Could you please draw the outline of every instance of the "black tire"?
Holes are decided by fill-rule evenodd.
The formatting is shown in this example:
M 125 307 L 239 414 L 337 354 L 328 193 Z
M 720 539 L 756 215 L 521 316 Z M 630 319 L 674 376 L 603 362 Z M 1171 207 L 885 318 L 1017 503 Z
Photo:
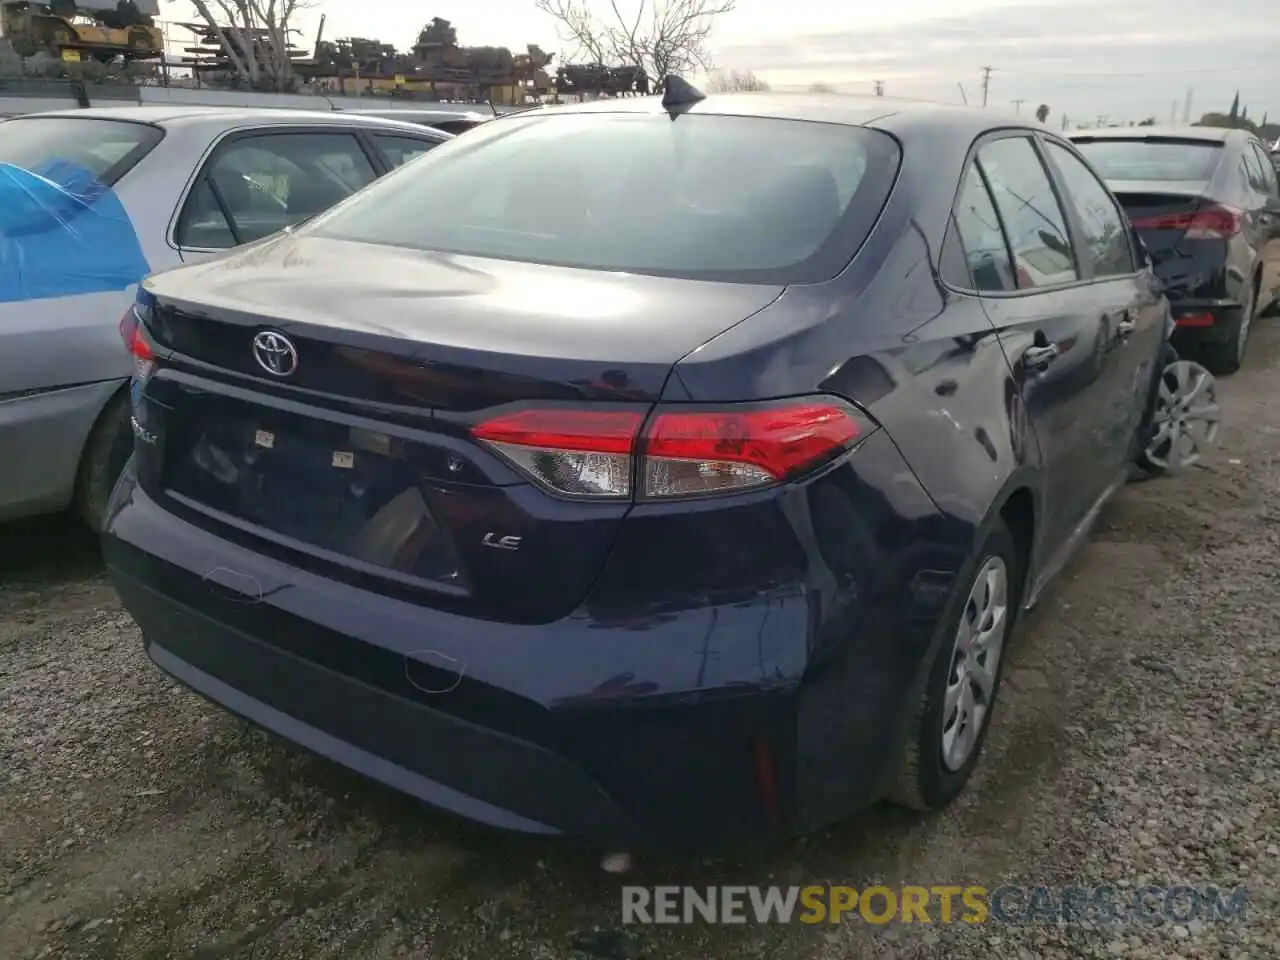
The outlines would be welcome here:
M 1250 289 L 1249 300 L 1244 304 L 1239 317 L 1231 327 L 1229 340 L 1224 343 L 1204 344 L 1199 351 L 1199 361 L 1216 377 L 1228 376 L 1237 372 L 1242 365 L 1249 335 L 1252 329 L 1252 321 L 1255 317 L 1257 296 L 1261 277 L 1257 276 Z
M 128 392 L 122 390 L 107 403 L 91 431 L 82 454 L 78 472 L 75 495 L 75 509 L 86 525 L 97 535 L 104 529 L 108 501 L 133 448 L 130 402 Z
M 1166 369 L 1179 359 L 1177 351 L 1166 342 L 1157 361 L 1157 367 L 1145 414 L 1135 443 L 1136 447 L 1134 461 L 1137 466 L 1148 473 L 1163 475 L 1166 471 L 1164 467 L 1156 464 L 1148 458 L 1147 453 L 1154 429 L 1154 415 L 1157 409 L 1159 388 Z
M 947 807 L 963 789 L 980 759 L 984 742 L 991 725 L 1012 635 L 1017 623 L 1022 591 L 1022 565 L 1012 536 L 1003 521 L 991 522 L 947 609 L 923 693 L 907 731 L 903 758 L 897 782 L 887 797 L 896 803 L 916 811 L 934 811 Z M 998 556 L 1005 564 L 1009 579 L 1004 646 L 996 668 L 991 702 L 967 760 L 956 770 L 948 769 L 943 760 L 943 701 L 952 670 L 954 640 L 976 579 L 989 559 Z

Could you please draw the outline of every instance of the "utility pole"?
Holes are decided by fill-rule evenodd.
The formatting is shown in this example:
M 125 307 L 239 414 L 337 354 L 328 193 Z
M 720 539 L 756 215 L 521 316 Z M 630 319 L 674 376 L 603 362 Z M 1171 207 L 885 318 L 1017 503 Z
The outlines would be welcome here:
M 982 90 L 982 104 L 985 108 L 988 103 L 988 99 L 990 79 L 991 75 L 995 68 L 990 66 L 985 66 L 981 68 L 983 73 Z
M 1015 113 L 1020 115 L 1020 111 L 1021 105 L 1027 100 L 1023 99 L 1015 99 L 1011 101 L 1015 107 Z
M 967 106 L 968 104 L 967 95 L 963 83 L 958 82 L 957 86 L 958 86 L 962 100 L 963 104 Z
M 1185 125 L 1191 123 L 1191 110 L 1194 91 L 1194 87 L 1188 87 L 1184 103 L 1184 107 L 1182 120 Z
M 874 83 L 874 92 L 877 97 L 884 97 L 884 81 L 876 80 Z
M 1068 116 L 1064 113 L 1062 116 L 1061 124 L 1061 128 L 1064 133 L 1068 129 Z

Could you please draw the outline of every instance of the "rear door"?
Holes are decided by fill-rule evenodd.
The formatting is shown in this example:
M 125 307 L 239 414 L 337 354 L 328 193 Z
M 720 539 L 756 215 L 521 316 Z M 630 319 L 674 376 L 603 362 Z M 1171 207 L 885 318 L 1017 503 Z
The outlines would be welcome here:
M 1112 402 L 1104 371 L 1113 335 L 1106 319 L 1108 300 L 1084 281 L 1066 217 L 1031 131 L 1002 132 L 979 145 L 975 161 L 977 174 L 990 193 L 1012 264 L 1012 290 L 996 280 L 1001 268 L 1000 250 L 992 251 L 982 303 L 997 331 L 1041 449 L 1047 507 L 1045 526 L 1046 547 L 1050 553 L 1067 540 L 1111 478 L 1109 444 L 1099 434 Z M 958 217 L 983 202 L 973 173 L 965 177 L 975 201 L 962 201 Z
M 1127 467 L 1149 394 L 1153 369 L 1165 337 L 1166 305 L 1149 270 L 1140 271 L 1128 221 L 1114 198 L 1091 168 L 1070 147 L 1044 136 L 1042 144 L 1071 224 L 1082 274 L 1089 283 L 1080 292 L 1099 311 L 1104 339 L 1102 346 L 1103 379 L 1108 387 L 1109 413 L 1098 426 L 1106 465 L 1117 475 Z

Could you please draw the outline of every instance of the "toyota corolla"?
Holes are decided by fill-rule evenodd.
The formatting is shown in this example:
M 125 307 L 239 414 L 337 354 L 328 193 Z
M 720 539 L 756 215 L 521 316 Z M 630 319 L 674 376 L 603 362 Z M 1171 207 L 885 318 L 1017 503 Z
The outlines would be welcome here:
M 885 794 L 922 809 L 942 808 L 961 790 L 981 754 L 1017 613 L 1033 604 L 1127 474 L 1150 406 L 1168 307 L 1115 200 L 1071 144 L 1038 126 L 986 112 L 827 96 L 704 96 L 673 82 L 666 96 L 535 111 L 486 123 L 301 226 L 215 260 L 149 278 L 120 327 L 134 360 L 134 456 L 112 500 L 105 550 L 112 578 L 159 668 L 249 721 L 441 808 L 511 830 L 579 835 L 610 851 L 812 831 Z

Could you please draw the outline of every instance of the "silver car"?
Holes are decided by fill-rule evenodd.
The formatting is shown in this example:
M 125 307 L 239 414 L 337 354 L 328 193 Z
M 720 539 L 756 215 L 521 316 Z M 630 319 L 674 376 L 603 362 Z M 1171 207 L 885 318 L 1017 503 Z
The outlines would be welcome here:
M 133 363 L 120 338 L 140 280 L 149 273 L 205 258 L 261 238 L 323 211 L 404 162 L 451 138 L 449 134 L 413 123 L 352 114 L 287 110 L 152 106 L 79 110 L 23 116 L 0 121 L 0 452 L 0 521 L 75 507 L 93 529 L 100 529 L 105 503 L 132 445 L 127 386 Z

